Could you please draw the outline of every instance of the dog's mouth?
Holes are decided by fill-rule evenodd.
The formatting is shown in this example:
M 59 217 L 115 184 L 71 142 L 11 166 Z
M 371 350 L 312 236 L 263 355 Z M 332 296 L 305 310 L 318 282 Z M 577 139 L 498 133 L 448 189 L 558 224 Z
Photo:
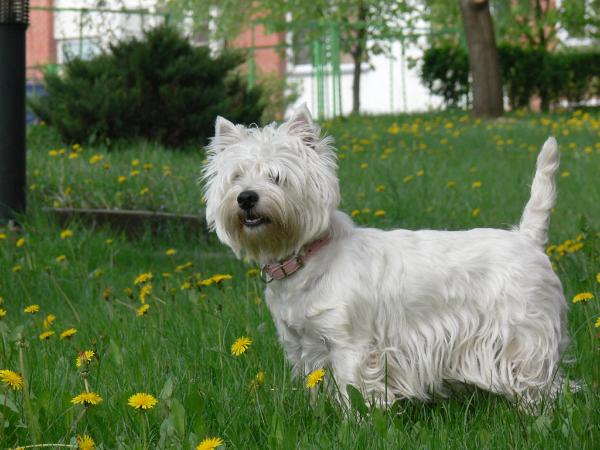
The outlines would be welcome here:
M 241 222 L 244 227 L 250 228 L 254 228 L 271 223 L 271 221 L 266 217 L 262 216 L 258 216 L 251 213 L 248 213 L 246 216 L 241 218 Z

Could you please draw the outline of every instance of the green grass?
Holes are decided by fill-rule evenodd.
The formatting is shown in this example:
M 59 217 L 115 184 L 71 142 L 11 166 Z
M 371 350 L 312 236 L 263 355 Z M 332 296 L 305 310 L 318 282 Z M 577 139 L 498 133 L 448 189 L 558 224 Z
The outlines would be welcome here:
M 61 240 L 62 229 L 42 207 L 54 206 L 146 208 L 195 214 L 202 207 L 198 179 L 203 153 L 168 153 L 151 145 L 133 145 L 127 149 L 86 148 L 75 158 L 47 153 L 64 147 L 49 128 L 30 129 L 29 174 L 29 215 L 22 217 L 22 230 L 0 229 L 0 291 L 7 314 L 0 321 L 0 369 L 25 370 L 29 400 L 23 390 L 7 391 L 0 382 L 0 410 L 6 425 L 0 432 L 0 448 L 37 443 L 74 443 L 76 435 L 89 434 L 103 449 L 168 448 L 194 448 L 204 437 L 221 436 L 227 448 L 249 449 L 284 448 L 318 449 L 463 448 L 591 449 L 600 447 L 598 375 L 600 371 L 600 329 L 593 326 L 600 312 L 600 283 L 595 279 L 600 270 L 600 113 L 576 113 L 550 116 L 513 115 L 499 121 L 478 123 L 461 114 L 353 118 L 328 122 L 323 125 L 335 137 L 340 151 L 341 207 L 364 226 L 448 229 L 509 226 L 517 223 L 527 198 L 537 153 L 548 134 L 556 134 L 562 151 L 558 203 L 552 218 L 551 244 L 562 244 L 551 256 L 569 299 L 579 292 L 593 292 L 594 300 L 572 305 L 569 316 L 572 339 L 568 354 L 574 361 L 563 364 L 570 377 L 584 381 L 580 393 L 562 395 L 553 411 L 530 417 L 502 398 L 479 391 L 438 403 L 398 402 L 392 411 L 365 413 L 360 404 L 345 412 L 318 387 L 311 397 L 302 380 L 292 380 L 262 295 L 263 284 L 210 235 L 189 236 L 175 228 L 133 239 L 104 227 L 95 228 L 75 222 L 67 225 L 74 235 Z M 139 286 L 133 285 L 136 277 L 145 271 L 154 273 L 148 313 L 138 318 Z M 135 392 L 149 392 L 160 400 L 155 408 L 140 414 L 126 404 Z M 84 408 L 69 401 L 84 390 L 84 382 L 104 399 L 100 405 Z M 86 371 L 75 368 L 76 353 L 90 348 L 97 353 Z M 230 346 L 241 335 L 253 339 L 249 350 L 238 358 L 231 354 Z M 45 316 L 55 313 L 54 334 L 47 342 L 39 339 Z M 233 275 L 229 280 L 199 288 L 186 288 L 217 273 Z M 265 383 L 255 389 L 248 388 L 259 371 L 265 372 Z M 59 333 L 73 326 L 78 332 L 70 339 L 58 339 Z M 23 307 L 38 303 L 42 309 L 35 315 L 24 314 Z M 92 165 L 89 159 L 96 154 L 104 158 Z M 164 254 L 169 247 L 178 250 L 174 256 Z M 584 243 L 580 250 L 565 240 Z M 193 266 L 176 271 L 189 261 Z

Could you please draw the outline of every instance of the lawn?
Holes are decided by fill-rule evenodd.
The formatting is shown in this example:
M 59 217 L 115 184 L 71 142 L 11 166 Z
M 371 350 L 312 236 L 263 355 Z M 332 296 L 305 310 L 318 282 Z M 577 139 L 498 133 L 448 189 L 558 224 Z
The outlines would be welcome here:
M 202 151 L 168 152 L 151 144 L 65 146 L 48 126 L 29 129 L 29 212 L 19 229 L 0 227 L 0 369 L 23 374 L 25 389 L 14 389 L 0 382 L 1 448 L 42 444 L 77 445 L 77 437 L 90 436 L 98 449 L 193 448 L 209 437 L 221 438 L 225 448 L 249 449 L 520 448 L 535 449 L 600 448 L 598 378 L 600 367 L 600 239 L 600 111 L 577 111 L 552 115 L 513 114 L 494 122 L 478 122 L 461 113 L 349 118 L 324 122 L 323 127 L 335 137 L 339 151 L 342 207 L 362 226 L 447 229 L 507 227 L 517 223 L 529 194 L 537 153 L 548 135 L 557 136 L 561 150 L 558 205 L 553 213 L 548 251 L 570 302 L 578 293 L 591 293 L 592 299 L 571 304 L 569 319 L 572 339 L 563 366 L 571 378 L 582 381 L 579 393 L 567 393 L 539 416 L 529 416 L 502 398 L 476 390 L 450 400 L 426 404 L 400 401 L 389 411 L 370 410 L 357 398 L 350 409 L 341 407 L 325 395 L 322 383 L 309 390 L 304 379 L 292 379 L 262 294 L 263 287 L 254 267 L 238 260 L 211 235 L 189 233 L 175 226 L 133 238 L 120 231 L 76 221 L 60 226 L 47 207 L 126 208 L 201 214 L 202 202 L 198 178 L 204 157 Z M 159 401 L 145 410 L 127 404 L 135 393 L 149 393 Z M 231 346 L 239 337 L 248 337 L 252 343 L 236 357 Z

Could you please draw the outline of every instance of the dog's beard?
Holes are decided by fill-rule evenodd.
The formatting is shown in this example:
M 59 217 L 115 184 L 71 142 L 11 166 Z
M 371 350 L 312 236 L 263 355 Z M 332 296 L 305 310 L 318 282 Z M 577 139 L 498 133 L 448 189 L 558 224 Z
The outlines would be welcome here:
M 237 192 L 234 191 L 226 197 L 220 212 L 221 219 L 217 225 L 217 232 L 221 238 L 226 235 L 226 241 L 239 257 L 243 252 L 250 259 L 262 262 L 282 259 L 295 252 L 298 242 L 302 240 L 303 231 L 298 225 L 301 221 L 297 220 L 298 213 L 289 201 L 285 201 L 283 197 L 263 192 L 260 195 L 260 200 L 257 206 L 248 211 L 241 210 L 237 203 Z

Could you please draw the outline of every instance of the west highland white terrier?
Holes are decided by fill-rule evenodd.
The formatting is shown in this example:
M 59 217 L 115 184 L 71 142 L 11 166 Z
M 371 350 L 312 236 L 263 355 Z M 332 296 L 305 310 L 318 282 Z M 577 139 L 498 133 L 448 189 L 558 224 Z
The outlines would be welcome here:
M 307 374 L 321 367 L 329 368 L 343 397 L 348 383 L 360 389 L 367 399 L 388 404 L 399 398 L 426 400 L 449 395 L 453 386 L 467 384 L 531 404 L 555 397 L 563 384 L 558 367 L 567 342 L 566 321 L 567 306 L 560 283 L 545 252 L 551 210 L 557 197 L 554 176 L 560 163 L 556 140 L 548 138 L 539 156 L 529 199 L 518 227 L 511 230 L 475 229 L 466 231 L 398 230 L 389 231 L 356 227 L 348 215 L 336 209 L 340 200 L 336 157 L 332 137 L 323 137 L 305 105 L 300 107 L 286 123 L 259 128 L 236 125 L 219 116 L 216 121 L 216 133 L 208 148 L 208 160 L 203 170 L 207 224 L 234 253 L 261 264 L 267 300 L 282 344 L 296 374 Z

